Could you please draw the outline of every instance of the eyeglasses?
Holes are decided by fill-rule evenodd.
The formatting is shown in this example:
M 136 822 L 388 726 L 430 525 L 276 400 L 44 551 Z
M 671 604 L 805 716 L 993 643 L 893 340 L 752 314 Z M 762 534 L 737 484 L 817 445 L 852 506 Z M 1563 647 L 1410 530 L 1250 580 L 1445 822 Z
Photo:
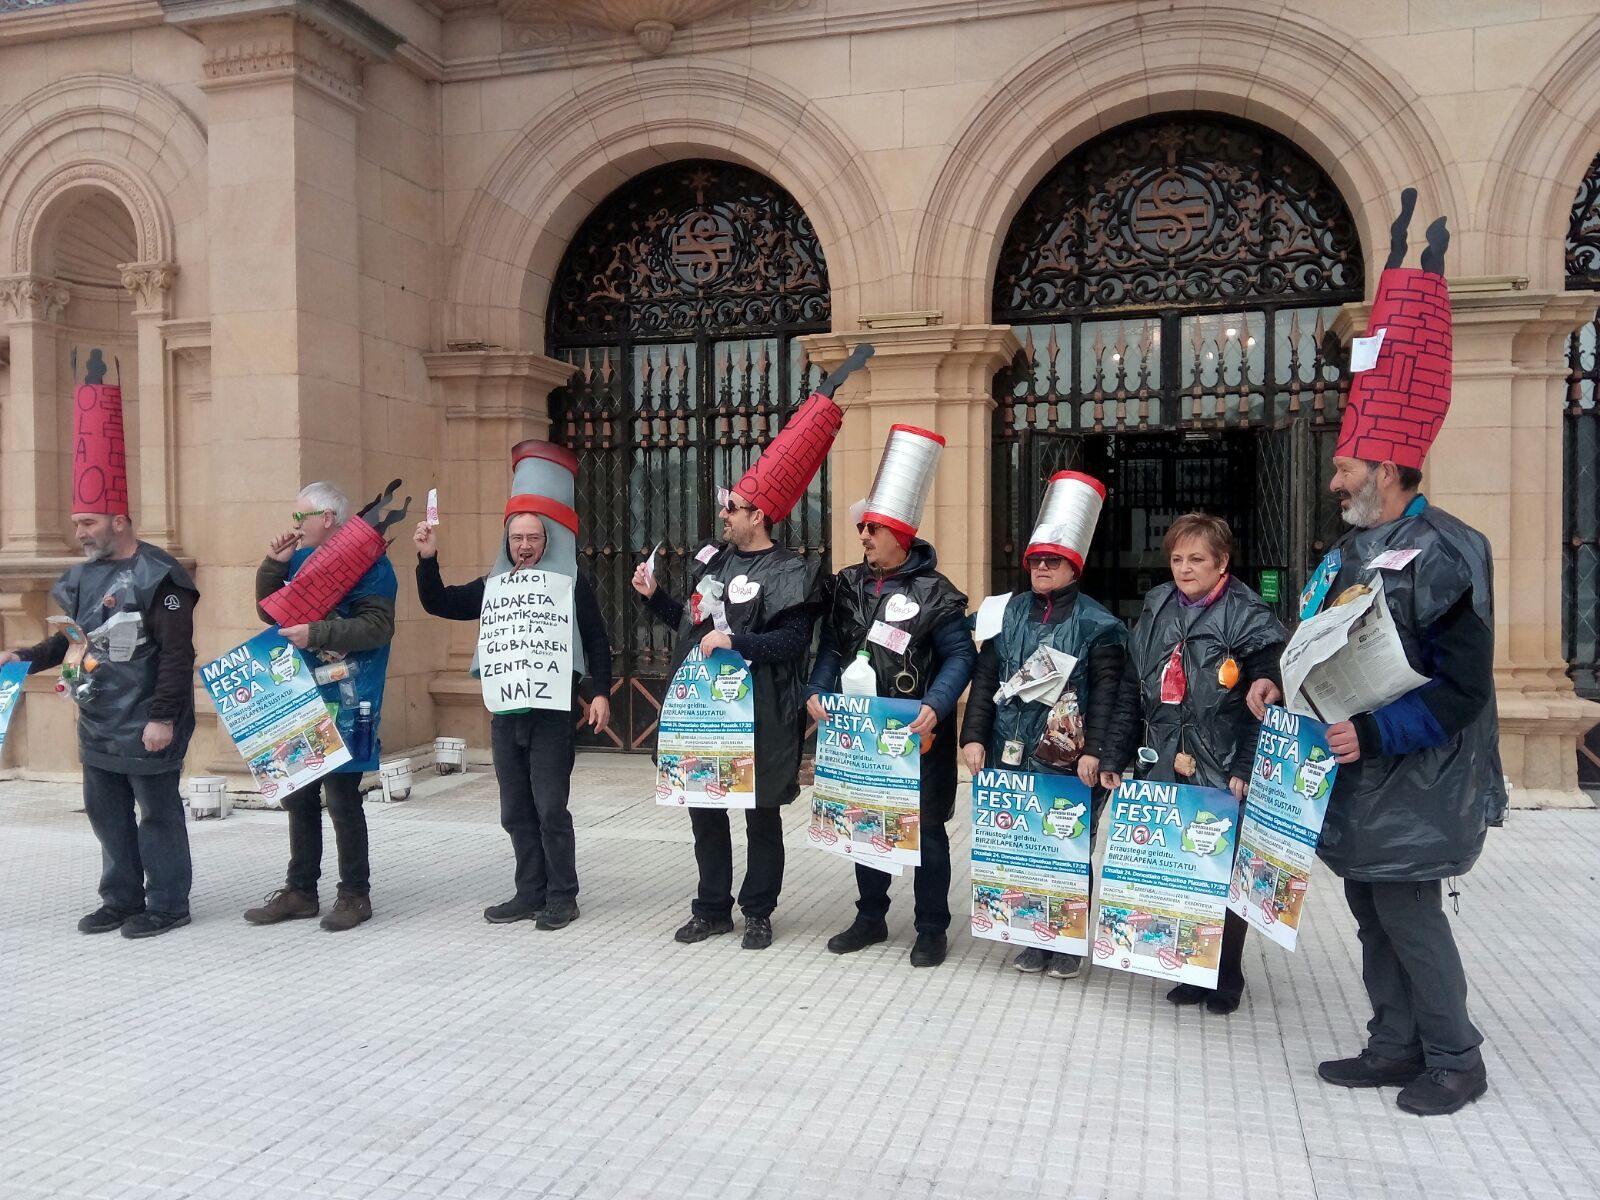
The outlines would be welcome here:
M 861 522 L 856 525 L 858 534 L 864 534 L 870 536 L 874 536 L 886 527 L 876 522 Z
M 1029 569 L 1055 570 L 1067 561 L 1064 557 L 1056 555 L 1033 555 L 1025 559 L 1025 566 Z
M 729 514 L 742 511 L 755 511 L 757 506 L 749 505 L 741 505 L 734 501 L 730 500 L 725 502 L 721 505 L 721 512 Z
M 318 509 L 301 512 L 297 511 L 291 512 L 292 519 L 297 523 L 302 523 L 308 518 L 312 516 L 325 514 L 331 510 Z

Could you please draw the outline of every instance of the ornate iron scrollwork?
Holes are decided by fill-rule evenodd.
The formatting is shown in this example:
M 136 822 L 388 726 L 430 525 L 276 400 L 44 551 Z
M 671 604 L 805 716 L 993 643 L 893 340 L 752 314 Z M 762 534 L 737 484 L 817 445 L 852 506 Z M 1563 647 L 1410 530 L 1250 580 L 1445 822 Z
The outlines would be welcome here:
M 1296 148 L 1258 128 L 1215 116 L 1167 117 L 1121 126 L 1065 160 L 1040 183 L 1013 222 L 997 270 L 993 304 L 996 321 L 1027 322 L 1094 309 L 1249 304 L 1253 302 L 1324 303 L 1329 292 L 1361 295 L 1363 272 L 1357 229 L 1345 203 L 1320 169 Z
M 1574 289 L 1600 289 L 1600 154 L 1590 164 L 1573 202 L 1566 241 L 1565 261 L 1568 287 Z
M 644 174 L 606 200 L 579 229 L 554 287 L 549 326 L 554 340 L 690 338 L 700 335 L 749 335 L 798 326 L 825 328 L 831 320 L 827 272 L 820 244 L 808 216 L 785 190 L 755 172 L 727 163 L 692 161 L 671 164 Z

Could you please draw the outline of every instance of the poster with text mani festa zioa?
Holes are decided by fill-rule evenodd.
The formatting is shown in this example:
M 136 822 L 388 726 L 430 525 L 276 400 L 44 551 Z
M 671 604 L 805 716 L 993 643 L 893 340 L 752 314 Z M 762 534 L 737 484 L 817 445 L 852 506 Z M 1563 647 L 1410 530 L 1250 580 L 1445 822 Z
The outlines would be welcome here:
M 662 805 L 732 809 L 755 807 L 754 752 L 754 685 L 748 661 L 732 650 L 718 648 L 706 659 L 697 647 L 691 650 L 668 684 L 659 719 L 656 799 Z
M 350 753 L 339 734 L 334 717 L 317 689 L 308 660 L 273 629 L 262 633 L 200 668 L 201 679 L 218 711 L 219 717 L 249 768 L 263 798 L 277 799 L 309 784 L 350 761 Z
M 818 728 L 815 780 L 808 838 L 822 850 L 895 875 L 920 863 L 920 737 L 908 729 L 920 710 L 920 701 L 852 695 L 822 694 L 827 719 Z
M 1112 795 L 1093 951 L 1097 964 L 1207 988 L 1216 987 L 1227 899 L 1241 806 L 1229 790 L 1134 780 L 1126 782 Z
M 1088 953 L 1089 876 L 1091 841 L 1091 792 L 1074 776 L 986 768 L 974 777 L 973 794 L 971 931 L 975 937 L 1081 955 Z
M 1239 848 L 1230 885 L 1228 907 L 1273 941 L 1291 950 L 1295 949 L 1317 844 L 1338 767 L 1326 741 L 1327 725 L 1270 705 L 1261 727 L 1239 835 Z

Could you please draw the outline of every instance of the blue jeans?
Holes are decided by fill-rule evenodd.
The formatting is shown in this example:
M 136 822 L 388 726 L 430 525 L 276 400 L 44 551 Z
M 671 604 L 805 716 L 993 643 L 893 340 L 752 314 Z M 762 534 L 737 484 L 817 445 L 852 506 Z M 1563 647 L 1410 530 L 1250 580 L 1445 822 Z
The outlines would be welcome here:
M 183 806 L 179 790 L 179 771 L 147 775 L 129 775 L 86 765 L 82 766 L 85 810 L 102 852 L 102 873 L 98 892 L 104 906 L 127 914 L 147 910 L 181 915 L 189 912 L 192 867 Z

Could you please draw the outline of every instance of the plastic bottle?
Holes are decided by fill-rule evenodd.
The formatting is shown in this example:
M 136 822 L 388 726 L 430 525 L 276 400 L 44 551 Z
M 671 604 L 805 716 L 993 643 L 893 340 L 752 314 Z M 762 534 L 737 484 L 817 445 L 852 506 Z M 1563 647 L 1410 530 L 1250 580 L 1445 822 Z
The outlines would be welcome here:
M 323 664 L 314 669 L 313 676 L 316 684 L 321 686 L 330 684 L 344 680 L 356 673 L 356 665 L 346 660 L 342 660 Z
M 348 748 L 354 762 L 366 761 L 373 753 L 374 731 L 371 701 L 364 701 L 359 702 L 358 713 L 352 729 Z
M 872 666 L 869 653 L 865 650 L 858 650 L 854 661 L 841 674 L 841 693 L 847 695 L 876 696 L 876 672 Z

